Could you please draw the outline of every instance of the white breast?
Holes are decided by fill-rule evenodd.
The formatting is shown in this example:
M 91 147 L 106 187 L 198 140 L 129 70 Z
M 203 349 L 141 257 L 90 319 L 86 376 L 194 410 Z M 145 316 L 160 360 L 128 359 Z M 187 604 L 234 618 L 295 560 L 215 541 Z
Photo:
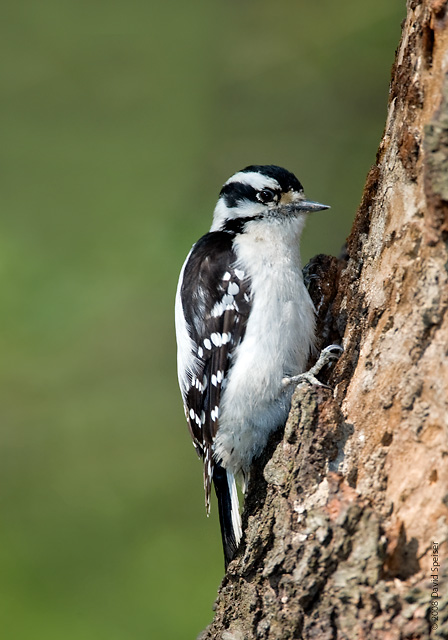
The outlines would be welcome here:
M 293 218 L 287 224 L 259 221 L 251 223 L 250 229 L 236 238 L 235 247 L 241 269 L 251 278 L 253 302 L 250 316 L 243 341 L 235 351 L 231 372 L 221 401 L 219 427 L 216 442 L 216 454 L 232 472 L 237 473 L 242 469 L 247 471 L 254 456 L 259 455 L 265 446 L 270 433 L 285 422 L 289 409 L 292 390 L 284 391 L 281 385 L 281 378 L 303 372 L 313 346 L 315 323 L 315 313 L 313 304 L 303 282 L 299 247 L 298 243 L 304 220 L 300 218 Z

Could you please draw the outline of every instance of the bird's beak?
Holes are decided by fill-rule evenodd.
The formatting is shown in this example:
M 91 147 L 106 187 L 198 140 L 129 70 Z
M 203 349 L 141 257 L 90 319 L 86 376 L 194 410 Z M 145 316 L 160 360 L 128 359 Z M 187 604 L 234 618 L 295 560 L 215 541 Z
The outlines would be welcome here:
M 314 212 L 329 209 L 330 207 L 329 205 L 325 205 L 314 201 L 304 200 L 298 200 L 294 202 L 293 207 L 295 211 L 306 212 Z

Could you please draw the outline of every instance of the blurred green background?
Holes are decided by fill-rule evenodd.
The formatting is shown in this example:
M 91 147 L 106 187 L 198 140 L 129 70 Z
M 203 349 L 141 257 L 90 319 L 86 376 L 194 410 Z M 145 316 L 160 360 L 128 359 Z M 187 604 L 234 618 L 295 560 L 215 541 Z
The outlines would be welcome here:
M 192 639 L 208 624 L 223 569 L 217 513 L 205 518 L 201 467 L 189 440 L 177 387 L 172 305 L 179 268 L 192 243 L 207 230 L 220 185 L 234 172 L 250 163 L 280 163 L 298 175 L 309 197 L 333 205 L 330 213 L 320 213 L 310 220 L 302 245 L 305 260 L 320 252 L 337 254 L 348 232 L 384 126 L 391 64 L 405 13 L 404 0 L 266 1 L 77 2 L 24 0 L 4 7 L 0 33 L 2 67 L 0 174 L 1 186 L 0 255 L 1 302 L 0 633 L 7 640 Z

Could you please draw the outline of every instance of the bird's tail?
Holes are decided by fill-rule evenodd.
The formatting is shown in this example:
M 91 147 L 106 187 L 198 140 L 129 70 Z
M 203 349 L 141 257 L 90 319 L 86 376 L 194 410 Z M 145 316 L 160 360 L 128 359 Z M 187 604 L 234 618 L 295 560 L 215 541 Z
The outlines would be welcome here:
M 234 475 L 230 472 L 225 470 L 219 463 L 215 463 L 213 471 L 213 481 L 218 502 L 219 516 L 223 548 L 226 568 L 234 556 L 240 541 L 242 535 L 241 522 L 239 511 L 239 502 Z

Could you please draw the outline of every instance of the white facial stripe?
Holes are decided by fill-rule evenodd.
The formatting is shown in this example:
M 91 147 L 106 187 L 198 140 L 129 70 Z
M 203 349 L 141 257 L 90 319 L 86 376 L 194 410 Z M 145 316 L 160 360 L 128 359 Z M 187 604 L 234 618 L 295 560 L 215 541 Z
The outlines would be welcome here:
M 231 209 L 226 206 L 224 197 L 220 197 L 214 211 L 213 222 L 210 231 L 215 231 L 219 230 L 223 222 L 226 220 L 234 218 L 245 217 L 249 218 L 258 215 L 263 211 L 264 207 L 260 202 L 242 201 L 238 202 L 238 206 Z
M 256 172 L 238 172 L 230 178 L 225 184 L 226 185 L 234 182 L 238 182 L 252 186 L 255 190 L 260 190 L 264 188 L 279 189 L 280 187 L 278 183 L 274 178 L 268 177 Z

